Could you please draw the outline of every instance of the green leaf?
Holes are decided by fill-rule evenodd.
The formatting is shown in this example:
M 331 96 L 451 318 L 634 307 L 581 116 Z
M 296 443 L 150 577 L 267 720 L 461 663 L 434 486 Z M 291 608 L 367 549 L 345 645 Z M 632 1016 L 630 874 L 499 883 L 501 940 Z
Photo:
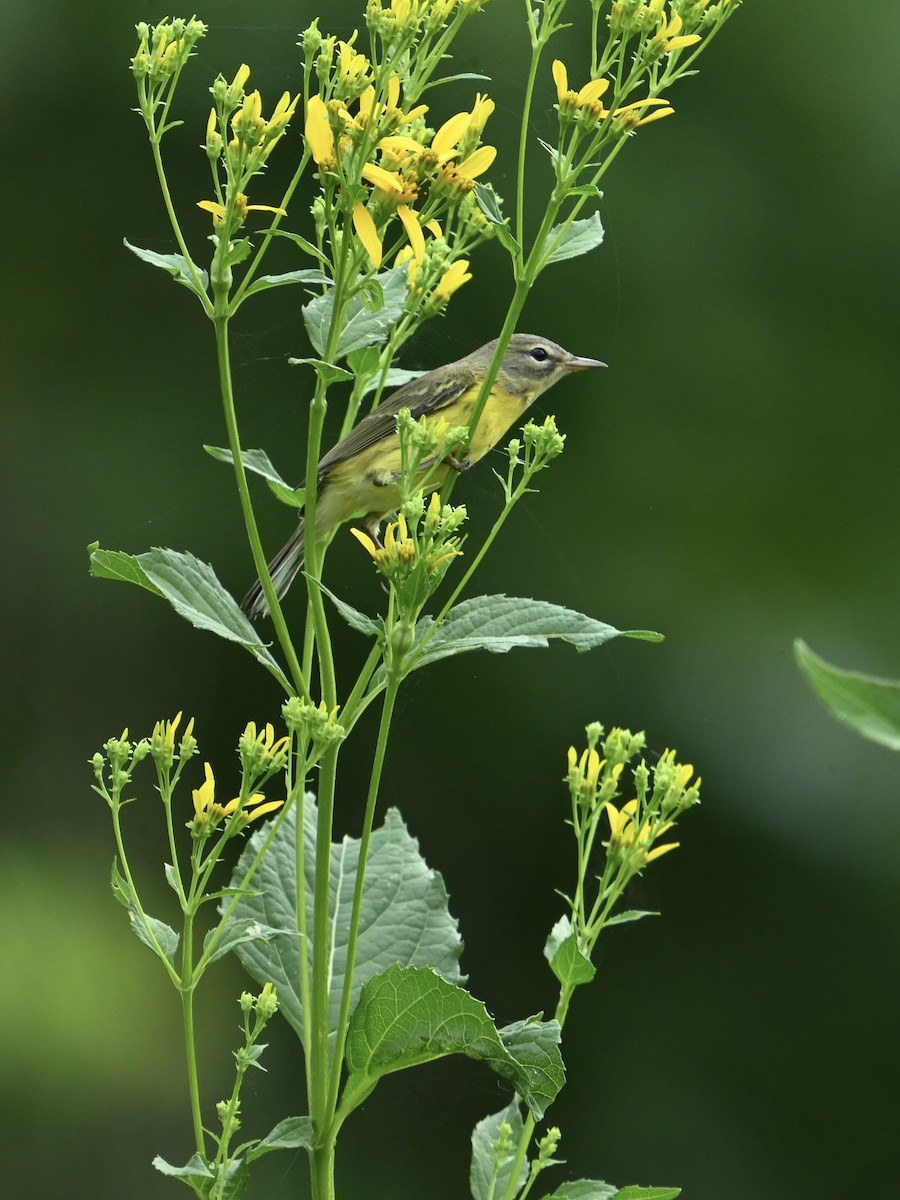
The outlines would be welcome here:
M 661 914 L 657 911 L 641 910 L 628 910 L 606 919 L 603 924 L 605 929 L 615 925 L 636 921 L 647 917 L 658 916 Z
M 604 236 L 604 231 L 598 211 L 594 212 L 590 217 L 574 221 L 566 228 L 565 224 L 555 226 L 548 236 L 548 242 L 553 248 L 543 261 L 542 266 L 585 254 L 602 243 Z
M 460 979 L 459 962 L 462 945 L 456 921 L 449 913 L 447 893 L 441 876 L 427 865 L 397 810 L 389 809 L 381 826 L 372 833 L 365 877 L 351 1011 L 365 983 L 393 962 L 414 966 L 431 966 L 452 983 Z M 295 890 L 296 857 L 295 848 L 296 814 L 295 809 L 285 817 L 253 879 L 254 894 L 245 896 L 236 907 L 233 919 L 254 920 L 277 931 L 268 941 L 253 940 L 239 945 L 236 952 L 249 974 L 260 983 L 271 981 L 277 987 L 280 1010 L 301 1038 L 303 1033 Z M 346 838 L 331 847 L 330 923 L 332 938 L 330 972 L 329 1029 L 332 1039 L 337 1023 L 345 974 L 351 905 L 359 856 L 359 840 Z M 306 910 L 307 928 L 313 927 L 316 811 L 312 796 L 304 801 Z M 237 887 L 269 833 L 265 825 L 253 834 L 235 870 L 232 885 Z
M 527 1091 L 517 1084 L 517 1090 L 526 1102 L 533 1115 L 540 1118 L 565 1084 L 565 1072 L 559 1048 L 561 1034 L 559 1023 L 554 1020 L 544 1022 L 537 1016 L 502 1027 L 499 1031 L 501 1041 L 525 1073 L 528 1081 Z
M 417 623 L 416 640 L 411 654 L 413 670 L 448 656 L 475 650 L 505 653 L 516 647 L 547 647 L 550 639 L 558 639 L 573 645 L 579 653 L 595 648 L 618 636 L 660 638 L 660 635 L 643 631 L 622 631 L 575 611 L 543 601 L 501 595 L 473 597 L 455 606 L 428 642 L 420 657 L 416 657 L 416 649 L 434 625 L 433 618 L 425 617 Z
M 159 596 L 164 594 L 147 577 L 135 557 L 126 553 L 101 549 L 97 541 L 87 547 L 89 554 L 89 572 L 92 577 L 134 583 Z
M 538 1022 L 534 1032 L 527 1032 L 524 1023 L 498 1033 L 483 1004 L 458 986 L 447 982 L 431 969 L 393 965 L 365 985 L 349 1026 L 345 1056 L 349 1073 L 340 1107 L 346 1113 L 361 1104 L 384 1075 L 451 1054 L 462 1054 L 489 1065 L 494 1071 L 510 1081 L 536 1118 L 542 1116 L 554 1078 L 562 1087 L 563 1073 L 557 1049 L 555 1063 L 547 1060 Z M 559 1026 L 554 1022 L 547 1025 L 548 1035 L 559 1039 Z
M 277 1124 L 268 1135 L 246 1152 L 245 1159 L 248 1163 L 268 1152 L 280 1149 L 306 1149 L 313 1143 L 314 1131 L 312 1119 L 307 1116 L 286 1118 Z
M 392 327 L 402 314 L 407 296 L 407 270 L 406 265 L 385 270 L 366 283 L 373 284 L 380 291 L 378 307 L 372 307 L 367 298 L 371 297 L 371 287 L 367 288 L 365 295 L 354 296 L 345 307 L 343 324 L 334 358 L 341 358 L 358 348 L 381 345 L 386 341 Z M 334 306 L 334 289 L 330 288 L 323 295 L 316 298 L 303 307 L 302 312 L 308 335 L 315 350 L 320 356 L 325 354 L 325 348 L 328 341 Z
M 95 542 L 89 549 L 92 576 L 137 583 L 168 600 L 175 610 L 197 628 L 204 629 L 243 646 L 274 674 L 288 692 L 291 686 L 275 659 L 260 640 L 256 631 L 233 598 L 221 585 L 211 567 L 188 553 L 158 548 L 135 557 L 118 552 L 102 551 Z
M 169 272 L 175 280 L 185 286 L 197 295 L 205 297 L 209 284 L 208 274 L 203 270 L 196 268 L 196 274 L 200 282 L 200 288 L 195 282 L 194 274 L 187 259 L 179 254 L 164 254 L 137 247 L 129 243 L 127 239 L 123 239 L 124 245 L 138 257 L 144 261 Z
M 292 488 L 279 474 L 264 451 L 260 449 L 249 449 L 241 451 L 241 457 L 246 471 L 257 474 L 264 478 L 273 494 L 281 501 L 294 509 L 302 508 L 305 498 L 305 487 Z M 215 447 L 204 445 L 204 450 L 217 461 L 233 464 L 233 454 L 229 448 Z
M 650 1187 L 628 1186 L 614 1193 L 614 1200 L 673 1200 L 681 1194 L 682 1188 L 664 1187 Z
M 387 373 L 384 386 L 388 388 L 398 387 L 421 377 L 429 372 L 422 370 L 411 370 L 391 367 Z M 378 385 L 378 380 L 374 379 L 363 389 L 362 396 L 369 395 Z
M 279 931 L 260 923 L 254 919 L 231 917 L 216 943 L 215 947 L 207 962 L 212 963 L 223 957 L 238 946 L 254 940 L 271 940 Z M 203 947 L 205 952 L 212 941 L 217 930 L 213 929 L 206 934 Z
M 515 1150 L 523 1130 L 523 1122 L 518 1099 L 514 1098 L 506 1108 L 479 1121 L 472 1132 L 472 1154 L 470 1170 L 470 1190 L 473 1200 L 489 1200 L 493 1197 L 504 1196 L 509 1189 L 509 1183 L 515 1161 Z M 511 1137 L 514 1148 L 501 1162 L 495 1178 L 495 1148 L 501 1124 L 510 1125 Z M 522 1158 L 513 1191 L 516 1195 L 525 1184 L 529 1171 L 527 1160 Z
M 476 180 L 475 189 L 476 203 L 492 226 L 498 239 L 511 254 L 515 256 L 519 254 L 521 249 L 517 240 L 511 230 L 508 219 L 503 216 L 499 198 L 491 185 L 486 185 Z
M 327 257 L 312 243 L 303 237 L 295 233 L 279 228 L 272 228 L 268 230 L 269 235 L 286 238 L 291 241 L 306 253 L 316 258 L 327 266 L 329 261 Z
M 583 1180 L 566 1182 L 552 1193 L 544 1197 L 544 1200 L 612 1200 L 620 1194 L 614 1186 L 599 1181 Z
M 352 380 L 353 376 L 351 372 L 332 363 L 316 358 L 298 358 L 292 357 L 287 360 L 290 365 L 311 365 L 326 385 L 330 387 L 333 383 Z
M 384 622 L 382 617 L 372 618 L 361 612 L 341 599 L 320 581 L 312 580 L 334 605 L 340 615 L 350 627 L 365 635 L 380 638 L 384 637 Z
M 188 1181 L 201 1181 L 215 1177 L 198 1153 L 195 1153 L 183 1167 L 175 1167 L 158 1155 L 152 1160 L 152 1165 L 164 1175 L 184 1179 Z
M 111 886 L 115 899 L 126 908 L 130 908 L 132 901 L 132 890 L 126 879 L 122 875 L 118 867 L 117 859 L 114 856 L 111 872 Z
M 577 986 L 591 982 L 596 974 L 596 970 L 590 960 L 577 946 L 577 942 L 569 917 L 564 915 L 555 923 L 544 948 L 544 953 L 556 978 L 566 986 Z
M 832 714 L 864 737 L 895 750 L 900 749 L 900 682 L 837 668 L 815 655 L 803 641 L 798 639 L 794 646 L 796 660 L 812 686 Z
M 245 297 L 257 292 L 274 287 L 296 284 L 320 284 L 329 285 L 333 282 L 330 277 L 319 269 L 305 269 L 271 275 L 258 276 L 246 289 Z
M 179 935 L 166 923 L 145 914 L 142 917 L 133 901 L 129 903 L 129 918 L 132 930 L 139 940 L 156 954 L 160 955 L 173 965 L 179 942 Z

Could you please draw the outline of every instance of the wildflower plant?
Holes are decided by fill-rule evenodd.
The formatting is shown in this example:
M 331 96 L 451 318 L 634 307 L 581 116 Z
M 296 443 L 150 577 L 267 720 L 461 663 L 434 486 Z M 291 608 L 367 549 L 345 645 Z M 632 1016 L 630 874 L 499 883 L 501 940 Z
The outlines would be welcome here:
M 587 254 L 601 244 L 600 183 L 627 143 L 675 114 L 672 93 L 737 9 L 740 0 L 547 0 L 521 9 L 529 53 L 510 203 L 505 205 L 488 178 L 498 152 L 488 139 L 494 102 L 479 90 L 460 113 L 444 111 L 436 85 L 450 78 L 453 43 L 489 0 L 367 0 L 361 28 L 342 41 L 312 20 L 299 36 L 296 84 L 280 96 L 263 98 L 246 63 L 210 80 L 210 113 L 175 115 L 179 81 L 208 28 L 195 17 L 140 25 L 131 71 L 175 247 L 169 254 L 129 247 L 189 291 L 213 327 L 227 445 L 206 449 L 233 469 L 249 551 L 272 619 L 273 642 L 251 623 L 208 565 L 186 552 L 158 549 L 136 555 L 90 547 L 94 576 L 128 581 L 166 599 L 181 616 L 250 652 L 282 692 L 278 720 L 249 721 L 237 740 L 238 794 L 221 787 L 227 767 L 200 760 L 193 720 L 161 720 L 145 739 L 111 738 L 93 757 L 94 789 L 110 808 L 117 854 L 111 883 L 138 937 L 153 951 L 181 997 L 195 1153 L 185 1165 L 154 1164 L 205 1199 L 241 1195 L 259 1155 L 283 1148 L 306 1149 L 314 1200 L 332 1200 L 337 1135 L 384 1075 L 452 1053 L 478 1059 L 507 1082 L 508 1104 L 479 1122 L 473 1134 L 470 1185 L 474 1200 L 510 1200 L 532 1194 L 539 1176 L 558 1164 L 559 1128 L 539 1127 L 564 1082 L 560 1038 L 574 993 L 593 979 L 596 942 L 608 927 L 647 915 L 621 907 L 629 882 L 677 846 L 675 824 L 698 799 L 699 784 L 670 751 L 645 761 L 643 734 L 588 725 L 585 747 L 570 749 L 566 776 L 576 860 L 563 911 L 543 949 L 560 994 L 552 1019 L 531 1017 L 500 1028 L 460 982 L 461 939 L 440 876 L 426 865 L 396 810 L 375 821 L 397 697 L 408 675 L 448 655 L 566 641 L 585 652 L 622 633 L 590 616 L 539 601 L 501 595 L 460 598 L 514 509 L 565 448 L 554 418 L 525 424 L 499 457 L 500 512 L 479 546 L 465 533 L 466 507 L 450 502 L 467 451 L 531 289 L 555 263 Z M 340 412 L 340 438 L 395 385 L 416 375 L 397 366 L 404 345 L 478 276 L 478 251 L 492 238 L 507 254 L 513 293 L 467 425 L 399 412 L 398 509 L 381 536 L 355 529 L 362 578 L 374 567 L 386 597 L 381 611 L 369 616 L 329 589 L 325 557 L 332 535 L 316 531 L 317 487 L 288 484 L 263 448 L 244 447 L 236 412 L 230 357 L 233 319 L 263 289 L 301 290 L 308 356 L 294 359 L 310 402 L 304 477 L 317 481 L 328 409 Z M 240 996 L 242 1022 L 233 1092 L 209 1111 L 197 1065 L 194 1008 L 205 971 L 233 951 L 262 988 Z M 303 1052 L 302 1116 L 287 1116 L 270 1133 L 240 1141 L 242 1081 L 265 1051 L 259 1036 L 278 1010 L 296 1034 Z M 306 606 L 301 619 L 289 618 L 276 592 L 257 524 L 249 476 L 261 476 L 277 500 L 304 511 Z M 128 857 L 124 806 L 145 798 L 142 774 L 156 784 L 167 851 L 165 872 L 181 927 L 149 915 Z M 339 760 L 363 713 L 375 703 L 381 710 L 359 838 L 332 844 L 336 806 L 352 804 L 340 789 Z M 187 126 L 199 138 L 207 173 L 196 203 L 210 218 L 209 240 L 190 246 L 170 189 L 163 150 Z M 330 627 L 337 618 L 368 638 L 368 650 L 352 672 L 335 660 Z M 574 68 L 551 54 L 557 34 L 574 22 L 590 44 L 590 62 Z M 556 1187 L 553 1197 L 619 1195 L 613 1186 L 583 1179 Z M 555 140 L 538 143 L 529 132 L 536 112 L 556 109 Z M 267 171 L 274 156 L 291 160 L 294 174 L 279 195 Z M 264 273 L 275 243 L 294 260 L 289 271 Z M 674 1197 L 678 1189 L 627 1187 L 622 1197 Z M 544 180 L 549 180 L 535 223 L 525 206 Z M 315 186 L 311 208 L 297 200 L 303 179 Z

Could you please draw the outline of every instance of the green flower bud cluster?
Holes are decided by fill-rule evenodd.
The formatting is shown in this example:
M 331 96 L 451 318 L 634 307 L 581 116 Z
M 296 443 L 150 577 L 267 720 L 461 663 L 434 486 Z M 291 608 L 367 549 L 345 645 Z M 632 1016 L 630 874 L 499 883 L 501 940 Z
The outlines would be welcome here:
M 293 696 L 282 705 L 282 715 L 287 728 L 298 737 L 301 756 L 308 766 L 316 762 L 329 747 L 344 739 L 347 732 L 337 719 L 339 705 L 329 710 L 322 700 L 318 705 L 300 696 Z
M 132 71 L 138 81 L 148 81 L 151 89 L 155 90 L 157 99 L 168 84 L 180 71 L 184 64 L 191 55 L 196 44 L 207 32 L 207 25 L 195 18 L 188 20 L 178 18 L 171 22 L 164 22 L 151 26 L 142 21 L 136 27 L 140 45 L 132 61 Z
M 283 736 L 276 740 L 273 727 L 269 722 L 258 732 L 255 722 L 251 721 L 247 725 L 239 740 L 238 751 L 246 783 L 249 788 L 254 787 L 285 767 L 288 761 L 290 750 L 290 736 Z
M 90 760 L 97 783 L 93 788 L 105 799 L 111 808 L 118 808 L 123 802 L 121 793 L 130 781 L 135 768 L 151 751 L 150 740 L 145 738 L 133 744 L 128 738 L 127 727 L 118 738 L 111 738 L 103 745 L 102 750 L 95 753 Z
M 168 721 L 162 720 L 156 723 L 150 741 L 150 753 L 157 765 L 164 770 L 170 770 L 177 759 L 178 762 L 186 761 L 197 753 L 198 747 L 196 739 L 193 735 L 194 717 L 190 719 L 176 749 L 176 736 L 182 717 L 180 710 L 173 719 Z

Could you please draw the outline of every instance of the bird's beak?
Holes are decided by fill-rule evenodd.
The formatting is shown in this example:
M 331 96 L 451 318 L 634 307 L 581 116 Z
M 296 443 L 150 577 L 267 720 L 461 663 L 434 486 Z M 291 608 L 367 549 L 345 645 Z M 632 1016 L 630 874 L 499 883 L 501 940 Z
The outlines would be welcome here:
M 599 360 L 586 357 L 582 357 L 570 355 L 565 365 L 567 370 L 578 371 L 599 368 L 606 368 L 607 364 Z

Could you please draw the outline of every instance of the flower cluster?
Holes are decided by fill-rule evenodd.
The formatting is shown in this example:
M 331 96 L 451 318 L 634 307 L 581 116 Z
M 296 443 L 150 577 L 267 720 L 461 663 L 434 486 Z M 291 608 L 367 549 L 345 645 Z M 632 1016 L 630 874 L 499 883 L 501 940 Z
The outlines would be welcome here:
M 495 106 L 488 96 L 477 94 L 471 110 L 459 113 L 432 130 L 426 123 L 427 105 L 407 103 L 404 78 L 393 68 L 376 73 L 370 61 L 349 42 L 337 42 L 337 54 L 330 38 L 322 44 L 316 59 L 319 91 L 308 98 L 304 129 L 307 146 L 316 165 L 328 208 L 335 203 L 351 213 L 353 226 L 371 269 L 378 270 L 387 254 L 396 254 L 395 266 L 409 261 L 409 285 L 420 302 L 426 281 L 419 271 L 431 258 L 437 266 L 429 272 L 427 298 L 438 309 L 469 276 L 465 251 L 491 233 L 472 195 L 477 181 L 497 157 L 495 147 L 480 144 L 485 126 Z M 393 22 L 426 19 L 426 6 L 410 3 L 376 10 Z M 441 221 L 451 222 L 453 238 L 446 237 Z M 329 70 L 322 72 L 323 59 Z
M 288 729 L 298 737 L 300 755 L 307 767 L 315 763 L 329 746 L 341 741 L 346 735 L 346 731 L 337 719 L 338 709 L 337 705 L 329 710 L 323 700 L 318 705 L 300 696 L 292 696 L 282 707 L 282 715 Z
M 207 121 L 205 148 L 211 166 L 216 200 L 198 201 L 198 206 L 211 213 L 216 226 L 227 221 L 231 227 L 238 227 L 244 223 L 250 211 L 264 211 L 286 216 L 283 208 L 249 203 L 244 190 L 252 178 L 263 170 L 271 153 L 284 136 L 299 101 L 299 95 L 292 97 L 288 91 L 283 92 L 268 120 L 264 116 L 260 91 L 245 92 L 251 69 L 243 63 L 230 83 L 220 74 L 210 89 L 214 102 Z
M 244 776 L 254 784 L 259 781 L 267 779 L 286 766 L 290 751 L 290 737 L 286 736 L 276 739 L 272 724 L 268 723 L 258 731 L 255 722 L 250 721 L 239 739 L 238 750 Z
M 366 533 L 354 527 L 351 532 L 370 555 L 378 571 L 389 583 L 396 594 L 401 612 L 414 620 L 424 603 L 440 584 L 452 560 L 462 553 L 461 539 L 457 534 L 467 515 L 465 506 L 441 505 L 439 493 L 435 490 L 426 509 L 421 495 L 407 505 L 386 528 L 382 545 L 377 543 Z M 407 514 L 411 509 L 413 518 L 408 521 Z
M 211 765 L 207 761 L 204 765 L 204 781 L 199 788 L 193 790 L 194 818 L 189 824 L 193 837 L 197 839 L 208 838 L 221 822 L 234 817 L 232 828 L 235 833 L 244 828 L 248 823 L 282 807 L 283 800 L 267 801 L 262 793 L 251 794 L 243 803 L 239 796 L 222 805 L 215 800 L 215 779 Z
M 617 867 L 626 878 L 640 871 L 650 862 L 677 847 L 677 842 L 658 843 L 686 809 L 699 802 L 700 779 L 690 787 L 693 766 L 677 764 L 674 751 L 666 750 L 651 770 L 642 759 L 633 770 L 635 796 L 620 806 L 616 806 L 624 767 L 644 749 L 644 735 L 615 727 L 603 741 L 604 728 L 595 722 L 586 728 L 588 747 L 579 754 L 575 747 L 569 748 L 566 780 L 572 797 L 577 827 L 588 827 L 604 812 L 609 825 L 610 835 L 606 845 L 608 861 Z M 577 813 L 586 813 L 586 822 L 578 818 Z
M 162 100 L 163 94 L 192 54 L 196 43 L 207 33 L 207 25 L 195 18 L 188 20 L 179 18 L 170 22 L 164 21 L 152 26 L 143 21 L 136 26 L 139 42 L 138 50 L 132 60 L 132 71 L 141 89 L 141 94 L 155 104 Z
M 557 88 L 558 108 L 561 123 L 566 124 L 574 118 L 587 126 L 596 126 L 612 116 L 616 130 L 620 132 L 627 132 L 672 114 L 675 110 L 662 98 L 648 98 L 609 110 L 602 105 L 601 100 L 611 85 L 607 78 L 594 79 L 582 86 L 577 92 L 569 88 L 567 68 L 561 60 L 554 60 L 552 67 L 553 78 Z

